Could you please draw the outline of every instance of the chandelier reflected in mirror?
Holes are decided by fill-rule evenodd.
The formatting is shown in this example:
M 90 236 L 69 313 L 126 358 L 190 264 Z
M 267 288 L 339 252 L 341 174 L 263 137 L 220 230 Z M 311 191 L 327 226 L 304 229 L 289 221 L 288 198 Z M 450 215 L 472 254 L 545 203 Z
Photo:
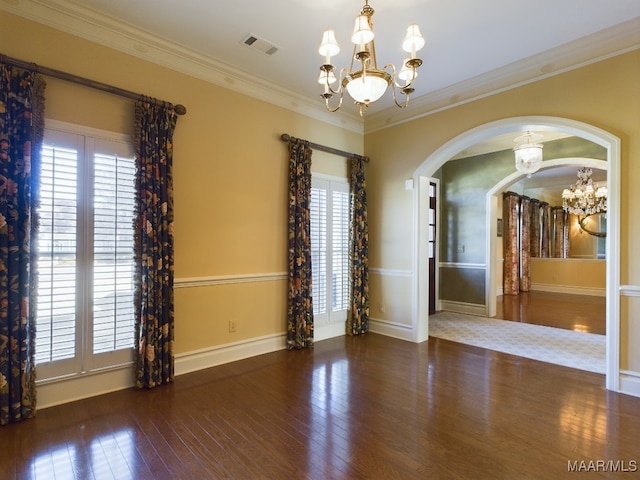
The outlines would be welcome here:
M 607 211 L 607 186 L 600 186 L 592 180 L 592 168 L 581 168 L 577 173 L 578 179 L 575 184 L 568 188 L 564 189 L 562 195 L 563 205 L 563 209 L 569 213 L 578 216 L 578 220 L 582 229 L 588 233 L 598 236 L 605 236 L 604 232 L 593 232 L 587 226 L 585 221 L 588 216 L 604 213 Z
M 333 29 L 323 32 L 319 53 L 325 58 L 325 63 L 321 65 L 318 83 L 324 86 L 323 98 L 327 109 L 331 112 L 337 111 L 342 105 L 345 88 L 358 107 L 363 117 L 369 104 L 381 98 L 390 85 L 395 104 L 402 109 L 408 106 L 410 94 L 415 91 L 412 85 L 417 76 L 417 68 L 421 66 L 422 60 L 416 57 L 416 53 L 426 44 L 417 24 L 410 24 L 401 48 L 411 56 L 405 59 L 399 72 L 393 64 L 387 64 L 380 70 L 377 65 L 372 18 L 374 11 L 367 1 L 356 18 L 354 30 L 351 39 L 354 44 L 350 67 L 341 69 L 337 78 L 334 72 L 336 68 L 331 63 L 331 57 L 337 55 L 340 51 Z M 339 97 L 338 103 L 330 106 L 330 101 L 334 95 Z M 405 97 L 399 102 L 396 89 Z M 337 82 L 337 89 L 331 86 Z

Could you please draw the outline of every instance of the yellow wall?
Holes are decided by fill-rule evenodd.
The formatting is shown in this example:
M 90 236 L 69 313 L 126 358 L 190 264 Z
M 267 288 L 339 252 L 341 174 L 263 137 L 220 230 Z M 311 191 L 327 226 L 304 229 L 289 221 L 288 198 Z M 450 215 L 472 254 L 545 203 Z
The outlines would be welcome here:
M 640 234 L 640 190 L 632 187 L 640 182 L 640 118 L 639 109 L 640 99 L 640 49 L 626 54 L 466 104 L 365 135 L 365 153 L 373 159 L 368 173 L 370 233 L 370 265 L 379 271 L 390 269 L 409 271 L 413 268 L 414 208 L 412 192 L 404 190 L 404 183 L 435 150 L 453 138 L 471 129 L 490 122 L 511 117 L 538 115 L 561 117 L 583 122 L 600 128 L 621 138 L 621 180 L 620 189 L 621 219 L 620 281 L 621 285 L 640 286 L 640 258 L 634 250 Z M 630 357 L 623 345 L 640 344 L 637 324 L 640 312 L 629 307 L 621 317 L 621 331 L 637 336 L 622 340 L 622 363 L 632 370 L 640 373 L 640 359 Z M 397 295 L 397 289 L 389 288 L 388 292 L 377 288 L 372 292 L 371 305 L 383 304 L 392 295 Z M 411 290 L 406 290 L 400 302 L 411 302 Z M 389 319 L 406 323 L 407 319 Z
M 530 264 L 531 274 L 531 284 L 536 285 L 567 287 L 574 287 L 586 289 L 600 290 L 604 291 L 606 287 L 606 260 L 576 259 L 542 258 L 531 258 Z
M 188 113 L 178 119 L 174 140 L 176 328 L 175 353 L 180 354 L 259 337 L 282 334 L 286 329 L 287 213 L 288 150 L 280 135 L 285 133 L 350 152 L 363 153 L 363 135 L 332 126 L 275 106 L 80 39 L 0 11 L 0 53 L 187 106 Z M 133 102 L 120 97 L 47 77 L 46 117 L 131 134 L 133 122 Z M 344 176 L 344 159 L 316 152 L 318 170 Z M 184 279 L 193 281 L 204 280 L 205 286 L 180 286 Z M 236 321 L 237 331 L 229 334 L 228 320 Z M 240 283 L 227 282 L 243 275 L 250 280 Z M 261 274 L 275 277 L 259 282 Z
M 367 154 L 373 159 L 367 168 L 370 233 L 370 264 L 372 268 L 371 310 L 384 306 L 383 318 L 402 325 L 410 322 L 413 246 L 413 192 L 405 189 L 405 182 L 438 147 L 465 131 L 494 120 L 525 115 L 549 115 L 582 121 L 617 135 L 621 140 L 621 284 L 640 286 L 640 259 L 633 251 L 640 235 L 640 190 L 632 187 L 640 182 L 640 74 L 639 50 L 364 136 L 341 129 L 141 60 L 0 11 L 0 53 L 185 105 L 189 112 L 177 122 L 174 155 L 176 262 L 176 280 L 215 278 L 223 283 L 204 286 L 186 286 L 176 289 L 176 354 L 284 332 L 286 281 L 282 278 L 265 281 L 250 281 L 256 274 L 279 275 L 286 271 L 286 218 L 287 148 L 278 136 L 284 132 L 343 150 Z M 131 132 L 133 102 L 50 78 L 46 96 L 47 117 L 122 132 Z M 640 344 L 638 301 L 624 301 L 621 321 L 623 366 L 640 373 L 640 357 L 627 346 Z M 250 282 L 228 283 L 223 280 L 245 274 Z M 228 333 L 228 320 L 236 320 L 237 333 Z

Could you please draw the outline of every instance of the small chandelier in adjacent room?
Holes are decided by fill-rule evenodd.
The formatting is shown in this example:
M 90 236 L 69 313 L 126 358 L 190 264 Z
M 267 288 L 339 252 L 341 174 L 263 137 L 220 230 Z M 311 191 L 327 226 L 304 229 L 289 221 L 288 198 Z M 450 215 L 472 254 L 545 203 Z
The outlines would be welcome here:
M 607 212 L 607 190 L 606 186 L 598 186 L 592 179 L 592 169 L 588 168 L 581 168 L 577 173 L 578 179 L 575 184 L 568 188 L 564 189 L 562 194 L 563 204 L 563 209 L 572 214 L 582 217 Z
M 517 170 L 525 174 L 529 177 L 541 167 L 543 161 L 543 157 L 542 153 L 543 145 L 538 143 L 542 139 L 542 135 L 527 132 L 515 139 L 516 145 L 514 148 L 515 156 L 515 166 Z
M 422 60 L 416 57 L 416 52 L 426 44 L 417 24 L 409 25 L 402 47 L 405 52 L 409 53 L 410 57 L 405 59 L 399 72 L 393 64 L 387 64 L 380 70 L 377 65 L 372 18 L 374 11 L 367 1 L 356 18 L 354 30 L 351 39 L 354 45 L 350 68 L 341 68 L 338 79 L 334 72 L 335 68 L 331 63 L 331 56 L 337 55 L 340 50 L 333 30 L 327 30 L 323 34 L 319 52 L 325 59 L 325 63 L 320 67 L 321 72 L 318 81 L 324 88 L 323 96 L 327 110 L 335 113 L 342 105 L 343 95 L 345 88 L 359 107 L 361 116 L 364 116 L 368 106 L 383 96 L 390 84 L 394 101 L 399 108 L 405 108 L 409 102 L 409 95 L 415 91 L 412 85 L 417 76 L 417 68 L 421 66 Z M 340 96 L 337 105 L 331 107 L 329 100 L 335 95 Z M 396 88 L 405 96 L 402 101 L 398 101 Z M 330 85 L 337 81 L 339 86 L 335 89 Z

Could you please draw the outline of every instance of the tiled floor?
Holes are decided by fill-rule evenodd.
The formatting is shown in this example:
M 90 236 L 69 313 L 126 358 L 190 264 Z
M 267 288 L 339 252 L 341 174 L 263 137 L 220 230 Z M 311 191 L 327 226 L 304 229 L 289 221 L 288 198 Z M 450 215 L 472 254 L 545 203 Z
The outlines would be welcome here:
M 448 312 L 440 312 L 429 317 L 429 335 L 434 337 L 489 349 L 546 362 L 601 374 L 605 374 L 606 337 L 602 335 L 544 326 Z

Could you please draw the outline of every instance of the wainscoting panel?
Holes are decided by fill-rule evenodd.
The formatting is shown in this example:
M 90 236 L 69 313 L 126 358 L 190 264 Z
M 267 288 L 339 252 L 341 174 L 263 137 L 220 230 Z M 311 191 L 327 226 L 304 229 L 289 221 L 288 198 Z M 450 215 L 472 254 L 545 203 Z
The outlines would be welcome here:
M 370 268 L 369 283 L 370 309 L 371 329 L 382 334 L 405 339 L 409 334 L 405 330 L 411 330 L 412 318 L 413 272 L 409 270 L 392 269 Z

